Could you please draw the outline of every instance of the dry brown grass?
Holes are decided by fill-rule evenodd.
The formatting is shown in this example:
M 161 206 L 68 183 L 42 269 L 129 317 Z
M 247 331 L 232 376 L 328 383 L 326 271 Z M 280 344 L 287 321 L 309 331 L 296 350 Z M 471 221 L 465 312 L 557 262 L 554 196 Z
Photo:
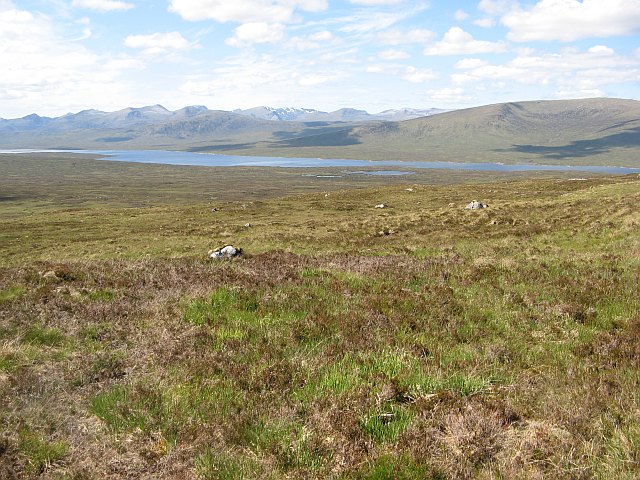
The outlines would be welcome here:
M 451 478 L 576 478 L 637 478 L 640 468 L 640 407 L 639 295 L 640 241 L 631 218 L 640 193 L 637 179 L 631 177 L 573 182 L 554 180 L 439 188 L 415 185 L 413 193 L 396 187 L 271 200 L 249 207 L 229 203 L 214 220 L 197 205 L 137 211 L 122 219 L 120 206 L 47 214 L 58 223 L 59 240 L 46 239 L 45 213 L 11 220 L 21 235 L 37 235 L 41 250 L 5 260 L 0 277 L 0 475 L 7 478 Z M 210 262 L 195 253 L 221 238 L 212 234 L 244 220 L 248 207 L 255 223 L 247 256 L 237 261 Z M 88 243 L 74 239 L 80 218 L 87 236 L 102 223 L 141 232 L 139 236 L 118 239 L 125 258 L 83 253 Z M 160 235 L 162 229 L 191 228 L 182 238 L 194 248 L 181 250 L 173 234 L 163 240 L 177 255 L 144 255 L 145 240 Z M 473 213 L 449 206 L 452 200 L 480 196 L 493 205 L 489 211 Z M 110 234 L 91 236 L 93 244 L 109 249 Z M 371 207 L 380 199 L 392 198 L 388 211 L 378 212 Z M 239 228 L 232 238 L 249 239 L 250 235 Z M 396 233 L 379 236 L 381 227 Z

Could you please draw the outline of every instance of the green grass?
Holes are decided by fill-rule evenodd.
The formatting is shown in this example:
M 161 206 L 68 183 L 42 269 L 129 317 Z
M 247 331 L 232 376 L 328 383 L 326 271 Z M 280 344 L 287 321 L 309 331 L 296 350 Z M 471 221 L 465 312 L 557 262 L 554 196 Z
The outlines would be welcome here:
M 112 290 L 108 289 L 100 289 L 90 292 L 88 295 L 89 298 L 94 301 L 110 301 L 116 299 L 117 293 Z
M 27 472 L 34 474 L 40 474 L 46 470 L 51 464 L 63 460 L 67 454 L 69 449 L 67 445 L 64 441 L 48 441 L 35 432 L 24 429 L 19 433 L 19 443 L 18 447 L 20 451 L 27 459 Z
M 436 473 L 434 474 L 430 473 L 428 468 L 422 465 L 418 464 L 410 458 L 404 457 L 396 457 L 389 455 L 383 455 L 370 465 L 367 466 L 356 472 L 353 478 L 360 480 L 444 480 L 445 477 Z
M 59 346 L 64 342 L 65 338 L 62 332 L 55 328 L 50 328 L 34 326 L 26 331 L 22 340 L 23 342 L 31 345 L 52 347 Z
M 396 442 L 401 434 L 409 427 L 412 417 L 411 412 L 405 408 L 393 406 L 389 408 L 378 408 L 366 414 L 361 420 L 361 425 L 363 430 L 374 442 L 379 443 Z
M 237 480 L 258 478 L 261 472 L 260 465 L 251 459 L 222 452 L 218 452 L 211 449 L 207 449 L 196 458 L 196 471 L 199 477 L 204 479 L 221 480 Z
M 5 290 L 0 290 L 0 304 L 7 302 L 10 302 L 20 297 L 25 294 L 27 290 L 24 286 L 19 285 L 15 285 L 10 287 Z
M 149 381 L 130 385 L 118 385 L 94 397 L 90 403 L 90 411 L 104 421 L 109 430 L 115 433 L 138 431 L 145 433 L 160 432 L 168 444 L 175 445 L 182 436 L 186 435 L 201 422 L 208 422 L 223 418 L 233 412 L 241 398 L 238 392 L 229 381 L 220 381 L 213 385 L 196 381 L 185 383 L 174 382 L 166 387 Z
M 233 291 L 223 287 L 215 291 L 207 299 L 195 299 L 186 306 L 184 313 L 184 319 L 189 322 L 195 325 L 218 325 L 228 322 L 243 322 L 252 321 L 258 306 L 256 299 L 241 295 L 238 291 Z
M 246 478 L 434 478 L 637 478 L 640 402 L 640 328 L 638 286 L 638 178 L 632 176 L 574 181 L 558 179 L 439 186 L 407 185 L 301 195 L 226 203 L 214 215 L 206 203 L 190 202 L 177 191 L 173 206 L 168 193 L 158 205 L 133 208 L 115 187 L 112 199 L 60 209 L 59 195 L 75 196 L 73 188 L 45 194 L 51 205 L 30 198 L 3 202 L 1 229 L 23 247 L 2 242 L 1 292 L 13 292 L 0 306 L 0 473 L 10 468 L 21 478 L 99 478 L 108 464 L 113 478 L 157 477 Z M 206 260 L 206 250 L 223 242 L 238 244 L 247 252 L 242 259 L 218 262 Z M 465 199 L 486 200 L 492 207 L 486 212 L 465 212 Z M 57 271 L 58 281 L 43 280 L 44 271 Z M 393 207 L 381 212 L 372 206 L 383 201 Z

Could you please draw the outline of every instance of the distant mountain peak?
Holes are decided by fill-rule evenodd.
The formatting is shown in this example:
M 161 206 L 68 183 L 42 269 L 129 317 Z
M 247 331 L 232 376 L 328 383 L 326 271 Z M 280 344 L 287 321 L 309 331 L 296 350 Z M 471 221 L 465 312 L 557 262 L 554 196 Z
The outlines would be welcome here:
M 237 109 L 233 112 L 259 119 L 275 121 L 296 121 L 307 115 L 313 115 L 317 113 L 321 114 L 326 112 L 320 112 L 316 110 L 307 108 L 287 107 L 278 108 L 267 106 L 260 106 L 247 109 Z
M 326 112 L 308 108 L 286 107 L 275 108 L 268 106 L 261 106 L 243 110 L 239 108 L 233 111 L 237 113 L 259 119 L 274 121 L 299 121 L 303 122 L 326 121 L 361 122 L 381 120 L 390 121 L 400 121 L 438 114 L 446 111 L 439 109 L 420 109 L 406 108 L 394 110 L 386 110 L 377 114 L 370 114 L 365 110 L 347 107 L 331 112 Z
M 170 114 L 173 113 L 167 109 L 163 106 L 159 104 L 154 104 L 156 105 L 152 105 L 134 108 L 130 109 L 133 111 L 138 111 L 146 113 Z

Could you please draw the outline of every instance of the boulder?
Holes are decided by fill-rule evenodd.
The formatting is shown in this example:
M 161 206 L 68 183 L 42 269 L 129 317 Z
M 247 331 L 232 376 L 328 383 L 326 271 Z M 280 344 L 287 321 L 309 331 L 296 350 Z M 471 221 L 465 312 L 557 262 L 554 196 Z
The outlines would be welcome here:
M 242 249 L 235 247 L 231 245 L 227 245 L 225 246 L 214 250 L 210 250 L 208 253 L 209 258 L 215 259 L 226 258 L 230 258 L 237 257 L 242 255 Z
M 488 208 L 490 206 L 487 204 L 485 204 L 476 200 L 475 200 L 471 202 L 464 208 L 471 210 L 475 210 Z
M 378 204 L 373 208 L 384 209 L 382 208 L 387 208 L 387 205 L 383 203 L 379 204 Z

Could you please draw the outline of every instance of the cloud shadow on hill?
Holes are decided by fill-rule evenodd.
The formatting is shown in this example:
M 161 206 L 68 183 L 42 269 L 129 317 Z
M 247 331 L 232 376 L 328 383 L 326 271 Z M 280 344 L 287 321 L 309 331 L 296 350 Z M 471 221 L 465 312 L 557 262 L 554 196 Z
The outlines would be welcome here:
M 255 147 L 256 143 L 237 143 L 233 144 L 226 144 L 204 145 L 190 148 L 186 151 L 193 152 L 202 152 L 219 151 L 240 150 L 244 150 L 249 149 Z
M 311 125 L 308 123 L 304 123 L 307 128 L 297 131 L 290 131 L 284 130 L 278 131 L 274 131 L 272 135 L 276 139 L 286 141 L 294 139 L 322 136 L 341 135 L 345 132 L 351 131 L 351 129 L 347 129 L 343 126 L 337 126 L 334 124 L 327 123 L 320 125 L 321 122 L 315 122 L 319 125 Z
M 570 157 L 586 157 L 606 153 L 612 148 L 640 148 L 640 127 L 610 135 L 598 139 L 574 141 L 567 145 L 559 146 L 523 145 L 513 145 L 508 151 L 522 153 L 537 154 L 548 158 L 559 159 Z
M 351 134 L 351 130 L 352 129 L 326 133 L 301 136 L 284 140 L 276 141 L 269 145 L 270 148 L 287 148 L 310 147 L 343 146 L 357 145 L 362 143 L 359 139 Z

